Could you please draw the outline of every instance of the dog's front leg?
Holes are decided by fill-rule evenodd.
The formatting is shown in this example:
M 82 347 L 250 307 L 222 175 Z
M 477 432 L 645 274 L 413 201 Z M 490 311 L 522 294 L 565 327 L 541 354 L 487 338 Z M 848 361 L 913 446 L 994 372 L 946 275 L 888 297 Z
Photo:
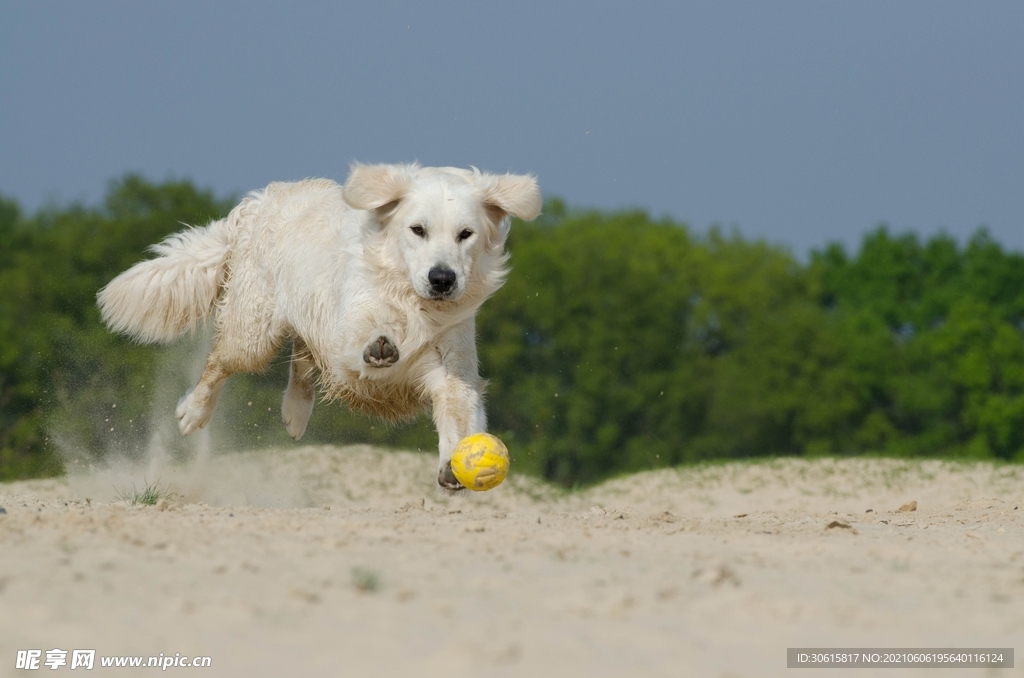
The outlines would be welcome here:
M 453 342 L 438 349 L 438 364 L 429 374 L 427 382 L 432 402 L 433 416 L 439 439 L 439 453 L 438 484 L 445 489 L 459 490 L 464 488 L 455 478 L 451 469 L 451 457 L 456 446 L 465 436 L 486 431 L 486 414 L 483 395 L 485 382 L 478 376 L 477 357 L 472 325 L 469 325 L 468 334 L 465 330 L 455 337 Z
M 459 490 L 464 488 L 454 476 L 451 467 L 451 458 L 456 445 L 466 436 L 486 430 L 486 416 L 484 408 L 481 383 L 473 383 L 454 375 L 446 374 L 441 380 L 441 384 L 433 394 L 433 416 L 439 439 L 439 453 L 438 484 L 445 489 Z

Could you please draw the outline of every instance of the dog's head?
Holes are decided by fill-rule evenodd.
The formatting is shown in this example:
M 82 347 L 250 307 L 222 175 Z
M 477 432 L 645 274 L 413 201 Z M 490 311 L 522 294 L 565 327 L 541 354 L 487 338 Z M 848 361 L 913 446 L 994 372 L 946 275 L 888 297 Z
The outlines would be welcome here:
M 540 213 L 541 198 L 535 177 L 519 175 L 495 175 L 455 168 L 422 168 L 416 165 L 354 165 L 344 188 L 344 199 L 354 208 L 373 212 L 372 226 L 379 235 L 383 255 L 407 271 L 412 287 L 421 298 L 437 301 L 454 301 L 462 297 L 472 282 L 488 275 L 500 277 L 504 256 L 504 247 L 512 216 L 531 221 Z

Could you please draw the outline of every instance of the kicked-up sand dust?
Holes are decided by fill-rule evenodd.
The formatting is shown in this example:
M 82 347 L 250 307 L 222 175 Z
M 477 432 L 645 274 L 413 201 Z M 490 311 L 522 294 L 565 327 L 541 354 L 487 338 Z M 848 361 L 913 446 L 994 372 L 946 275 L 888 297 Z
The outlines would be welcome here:
M 111 469 L 0 486 L 0 667 L 0 675 L 13 675 L 18 650 L 96 649 L 96 674 L 154 675 L 156 668 L 100 668 L 99 656 L 211 656 L 207 669 L 168 668 L 168 675 L 255 676 L 781 676 L 794 672 L 785 666 L 788 647 L 1024 647 L 1024 467 L 867 459 L 766 461 L 662 470 L 617 479 L 583 491 L 567 492 L 518 475 L 491 492 L 451 497 L 434 489 L 434 456 L 354 446 L 297 448 L 215 456 L 183 467 L 164 466 L 157 477 Z M 128 506 L 116 496 L 148 482 L 174 493 L 156 506 Z M 1018 668 L 939 671 L 942 676 L 1021 676 Z M 857 676 L 903 674 L 898 670 L 858 669 Z M 834 670 L 799 670 L 799 676 L 836 675 Z

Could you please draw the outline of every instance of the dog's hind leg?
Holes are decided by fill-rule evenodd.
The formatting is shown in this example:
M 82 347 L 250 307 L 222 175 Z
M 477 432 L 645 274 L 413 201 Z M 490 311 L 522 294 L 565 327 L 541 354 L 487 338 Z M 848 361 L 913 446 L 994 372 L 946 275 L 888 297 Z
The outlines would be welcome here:
M 215 345 L 213 351 L 209 354 L 204 371 L 197 385 L 191 389 L 180 399 L 175 412 L 181 434 L 186 436 L 199 428 L 205 427 L 211 419 L 218 397 L 226 379 L 232 372 L 227 367 Z
M 249 372 L 262 369 L 277 351 L 283 338 L 280 332 L 267 331 L 251 333 L 247 341 L 240 341 L 237 337 L 242 335 L 238 329 L 222 325 L 207 360 L 204 371 L 197 385 L 180 399 L 175 413 L 182 435 L 187 435 L 197 429 L 205 427 L 209 423 L 225 380 L 234 372 Z
M 315 392 L 314 377 L 316 367 L 303 340 L 296 335 L 293 342 L 293 350 L 289 380 L 282 402 L 282 418 L 287 430 L 294 440 L 299 440 L 305 431 L 313 409 Z
M 273 289 L 260 261 L 252 252 L 253 246 L 250 242 L 245 249 L 232 251 L 235 262 L 223 284 L 216 315 L 216 336 L 203 373 L 197 385 L 180 400 L 175 412 L 181 434 L 186 435 L 209 424 L 220 392 L 227 377 L 236 372 L 251 372 L 263 369 L 276 354 L 287 334 L 286 325 L 276 312 Z

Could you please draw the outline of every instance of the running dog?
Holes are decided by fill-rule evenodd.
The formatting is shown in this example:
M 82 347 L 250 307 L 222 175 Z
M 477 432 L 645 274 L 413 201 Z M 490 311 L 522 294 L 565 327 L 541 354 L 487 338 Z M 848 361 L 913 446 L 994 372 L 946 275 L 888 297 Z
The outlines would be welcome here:
M 123 272 L 97 294 L 102 317 L 109 329 L 145 343 L 169 342 L 211 314 L 215 317 L 215 339 L 201 378 L 179 401 L 175 414 L 183 436 L 207 425 L 227 376 L 263 369 L 289 338 L 292 342 L 290 375 L 281 410 L 285 427 L 296 441 L 303 435 L 312 411 L 318 383 L 326 400 L 339 399 L 356 411 L 393 421 L 411 417 L 430 405 L 439 438 L 438 485 L 449 490 L 463 489 L 451 472 L 450 459 L 456 445 L 464 436 L 487 430 L 475 338 L 475 312 L 503 283 L 508 270 L 505 243 L 512 217 L 532 221 L 541 211 L 541 195 L 534 177 L 414 165 L 354 165 L 343 186 L 324 178 L 274 184 L 249 194 L 226 218 L 179 232 L 151 248 L 157 256 Z

